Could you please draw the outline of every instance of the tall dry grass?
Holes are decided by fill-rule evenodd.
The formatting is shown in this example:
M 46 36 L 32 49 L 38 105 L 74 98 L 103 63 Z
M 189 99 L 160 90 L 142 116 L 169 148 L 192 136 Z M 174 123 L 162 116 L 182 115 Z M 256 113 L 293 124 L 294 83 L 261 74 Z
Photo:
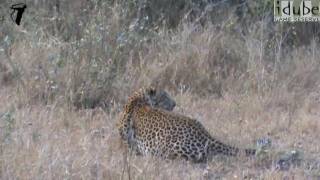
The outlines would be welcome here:
M 237 8 L 230 3 L 231 10 L 216 19 L 212 19 L 214 7 L 201 13 L 202 5 L 192 4 L 186 5 L 181 14 L 164 16 L 160 13 L 152 16 L 153 20 L 145 19 L 153 13 L 142 1 L 71 1 L 63 3 L 59 1 L 37 1 L 29 4 L 22 26 L 15 26 L 8 18 L 1 24 L 0 73 L 0 179 L 216 179 L 316 179 L 320 177 L 320 142 L 319 138 L 320 124 L 320 68 L 319 38 L 306 36 L 304 32 L 319 33 L 312 27 L 282 25 L 271 22 L 267 10 L 268 4 L 248 4 L 255 7 L 243 7 L 258 12 L 263 12 L 264 16 L 252 15 L 244 9 L 241 17 Z M 115 126 L 119 113 L 128 96 L 135 90 L 144 85 L 155 85 L 168 91 L 177 102 L 177 107 L 174 111 L 197 119 L 206 126 L 212 135 L 228 143 L 243 147 L 253 147 L 257 139 L 263 137 L 271 137 L 273 145 L 271 156 L 265 159 L 257 157 L 253 159 L 218 157 L 206 164 L 192 164 L 188 162 L 163 160 L 152 157 L 144 157 L 131 155 L 121 146 Z M 299 166 L 292 167 L 287 171 L 279 171 L 276 167 L 276 152 L 298 150 L 302 152 L 304 158 Z M 1 3 L 1 8 L 7 8 L 10 2 Z M 166 9 L 165 2 L 159 9 Z M 187 7 L 196 7 L 190 12 Z M 182 21 L 173 18 L 178 16 Z

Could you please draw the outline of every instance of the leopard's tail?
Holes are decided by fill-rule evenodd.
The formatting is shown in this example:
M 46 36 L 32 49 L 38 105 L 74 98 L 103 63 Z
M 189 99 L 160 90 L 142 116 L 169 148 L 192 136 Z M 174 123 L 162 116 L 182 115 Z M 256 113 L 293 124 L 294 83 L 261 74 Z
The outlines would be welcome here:
M 213 140 L 209 148 L 210 153 L 214 155 L 222 154 L 223 155 L 232 156 L 236 156 L 240 154 L 245 154 L 247 156 L 252 156 L 256 154 L 256 150 L 254 149 L 242 149 L 232 146 L 225 144 L 217 140 Z

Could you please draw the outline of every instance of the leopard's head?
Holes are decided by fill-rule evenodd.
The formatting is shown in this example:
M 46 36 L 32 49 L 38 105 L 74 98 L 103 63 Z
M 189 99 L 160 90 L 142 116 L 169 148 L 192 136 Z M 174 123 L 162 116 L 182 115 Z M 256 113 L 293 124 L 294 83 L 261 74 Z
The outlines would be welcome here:
M 176 105 L 176 103 L 170 96 L 166 91 L 157 89 L 153 87 L 148 87 L 146 88 L 142 88 L 136 92 L 135 91 L 134 95 L 129 98 L 129 102 L 134 103 L 136 104 L 134 105 L 147 105 L 152 107 L 153 108 L 158 108 L 163 109 L 168 111 L 172 111 Z

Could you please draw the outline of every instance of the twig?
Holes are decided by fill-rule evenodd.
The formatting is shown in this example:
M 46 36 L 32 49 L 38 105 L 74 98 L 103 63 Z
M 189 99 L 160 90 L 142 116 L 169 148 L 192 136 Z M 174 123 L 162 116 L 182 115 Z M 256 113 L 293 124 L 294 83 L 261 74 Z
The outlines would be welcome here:
M 21 77 L 18 69 L 12 61 L 10 55 L 9 56 L 9 51 L 8 49 L 10 48 L 5 48 L 5 54 L 7 58 L 6 58 L 10 67 L 12 68 L 13 72 L 14 75 L 17 76 L 18 79 L 23 87 L 24 88 L 26 87 L 24 82 Z

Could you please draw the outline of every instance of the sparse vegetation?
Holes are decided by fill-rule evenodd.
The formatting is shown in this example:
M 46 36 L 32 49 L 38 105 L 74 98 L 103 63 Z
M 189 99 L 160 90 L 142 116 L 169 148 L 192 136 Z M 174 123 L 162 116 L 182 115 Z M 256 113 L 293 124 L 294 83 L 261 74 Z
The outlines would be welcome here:
M 67 2 L 57 1 L 28 1 L 28 7 L 23 17 L 21 26 L 15 26 L 6 13 L 11 1 L 0 2 L 1 16 L 5 17 L 0 26 L 0 179 L 128 179 L 238 179 L 320 179 L 320 80 L 319 23 L 282 24 L 273 22 L 272 1 L 201 1 L 114 0 L 103 1 L 95 0 L 71 0 Z M 271 153 L 255 159 L 233 158 L 217 158 L 207 164 L 193 164 L 180 161 L 169 161 L 126 154 L 119 141 L 119 135 L 114 126 L 123 105 L 130 93 L 142 86 L 151 84 L 165 89 L 173 96 L 177 103 L 175 111 L 197 119 L 206 126 L 212 135 L 231 144 L 248 146 L 254 144 L 256 140 L 262 137 L 269 137 L 273 142 Z M 278 170 L 275 161 L 278 152 L 289 152 L 296 150 L 303 154 L 302 161 L 286 170 Z

